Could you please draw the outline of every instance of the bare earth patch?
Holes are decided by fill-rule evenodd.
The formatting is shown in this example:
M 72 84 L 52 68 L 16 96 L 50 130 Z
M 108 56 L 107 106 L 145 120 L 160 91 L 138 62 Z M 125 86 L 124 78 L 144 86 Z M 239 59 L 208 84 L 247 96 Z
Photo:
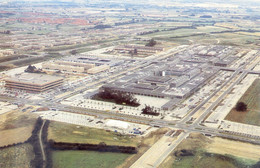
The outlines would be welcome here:
M 18 128 L 30 126 L 33 126 L 38 116 L 37 115 L 32 113 L 22 112 L 20 110 L 17 110 L 13 111 L 6 113 L 2 115 L 0 115 L 0 131 L 3 130 L 13 129 Z
M 37 115 L 31 113 L 25 112 L 21 112 L 18 108 L 18 110 L 11 111 L 7 113 L 0 115 L 0 146 L 3 146 L 12 144 L 26 141 L 31 135 L 37 116 Z
M 23 142 L 27 140 L 31 135 L 32 129 L 33 131 L 33 126 L 29 126 L 27 127 L 23 127 L 14 129 L 4 130 L 5 131 L 0 131 L 0 147 L 2 146 L 14 144 L 21 142 Z
M 241 166 L 251 166 L 256 164 L 260 159 L 260 145 L 255 145 L 248 143 L 226 139 L 218 137 L 213 137 L 209 138 L 199 133 L 191 133 L 189 137 L 182 141 L 170 155 L 166 159 L 160 166 L 164 168 L 170 168 L 174 167 L 178 168 L 189 167 L 196 167 L 205 168 L 212 167 L 212 164 L 215 164 L 214 168 L 235 168 Z M 191 154 L 189 155 L 181 155 L 184 151 Z
M 257 162 L 260 158 L 260 146 L 242 142 L 225 139 L 217 137 L 215 137 L 213 142 L 209 144 L 206 148 L 207 151 L 213 153 L 224 154 L 228 154 L 233 155 L 239 157 L 256 160 Z

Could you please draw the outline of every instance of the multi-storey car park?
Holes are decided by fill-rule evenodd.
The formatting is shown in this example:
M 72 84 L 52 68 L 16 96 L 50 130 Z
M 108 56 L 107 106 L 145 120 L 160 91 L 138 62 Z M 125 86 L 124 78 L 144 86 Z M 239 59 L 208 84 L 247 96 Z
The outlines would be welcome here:
M 33 92 L 37 93 L 46 91 L 62 85 L 63 83 L 63 78 L 44 74 L 28 73 L 22 73 L 24 74 L 13 76 L 15 77 L 10 77 L 6 79 L 5 80 L 5 87 L 9 89 L 16 89 L 25 90 L 29 92 Z

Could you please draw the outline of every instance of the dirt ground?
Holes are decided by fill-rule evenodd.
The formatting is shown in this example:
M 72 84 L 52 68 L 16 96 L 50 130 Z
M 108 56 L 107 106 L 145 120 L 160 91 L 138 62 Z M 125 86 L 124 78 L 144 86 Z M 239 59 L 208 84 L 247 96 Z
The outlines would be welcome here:
M 12 144 L 26 141 L 31 135 L 32 129 L 33 131 L 33 126 L 27 126 L 29 127 L 24 127 L 13 129 L 2 131 L 0 131 L 0 147 L 3 146 Z
M 160 166 L 161 167 L 166 168 L 170 167 L 169 168 L 173 166 L 177 158 L 174 153 L 177 151 L 180 151 L 184 149 L 186 150 L 195 151 L 201 151 L 215 154 L 219 154 L 224 156 L 225 154 L 229 155 L 233 155 L 233 156 L 250 160 L 259 161 L 260 159 L 260 145 L 255 145 L 243 142 L 226 139 L 225 139 L 218 137 L 212 137 L 210 138 L 203 135 L 199 133 L 191 133 L 189 137 L 181 142 L 181 144 L 177 146 L 173 153 L 169 155 L 166 159 Z
M 206 148 L 207 151 L 213 153 L 224 154 L 228 154 L 244 158 L 251 159 L 258 161 L 260 158 L 260 145 L 255 145 L 247 143 L 236 141 L 215 137 L 214 139 L 213 137 L 213 142 L 209 144 Z

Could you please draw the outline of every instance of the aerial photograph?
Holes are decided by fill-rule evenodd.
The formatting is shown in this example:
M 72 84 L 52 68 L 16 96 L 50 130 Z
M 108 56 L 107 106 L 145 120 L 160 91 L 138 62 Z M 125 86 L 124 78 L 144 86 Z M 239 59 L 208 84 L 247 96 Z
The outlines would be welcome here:
M 51 0 L 0 0 L 0 168 L 260 168 L 260 0 Z

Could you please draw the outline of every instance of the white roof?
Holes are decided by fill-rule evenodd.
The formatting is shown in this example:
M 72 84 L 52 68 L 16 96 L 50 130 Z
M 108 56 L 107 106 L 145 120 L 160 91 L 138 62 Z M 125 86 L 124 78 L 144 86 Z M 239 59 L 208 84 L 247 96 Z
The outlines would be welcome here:
M 126 129 L 130 126 L 129 123 L 123 121 L 117 120 L 109 120 L 106 122 L 106 126 L 113 127 L 121 129 Z

